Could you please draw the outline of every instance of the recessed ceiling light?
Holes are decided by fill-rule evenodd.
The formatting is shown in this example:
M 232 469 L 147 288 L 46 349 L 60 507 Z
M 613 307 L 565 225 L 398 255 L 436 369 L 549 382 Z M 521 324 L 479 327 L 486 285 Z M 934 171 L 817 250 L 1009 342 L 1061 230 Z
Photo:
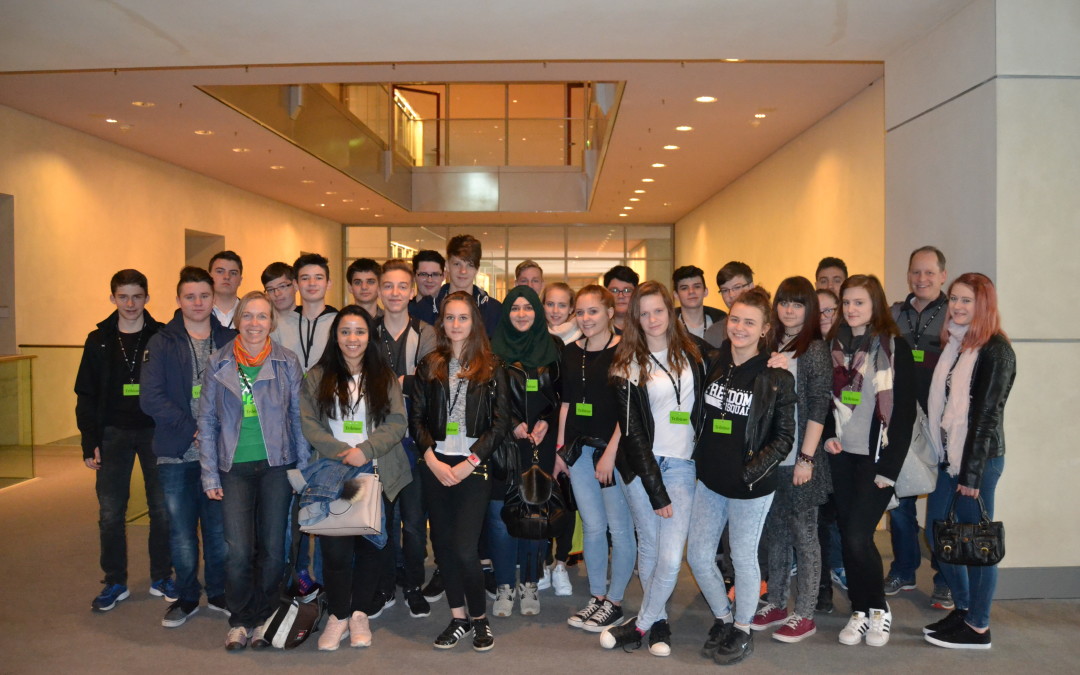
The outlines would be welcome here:
M 300 183 L 305 184 L 313 184 L 315 181 L 311 179 L 301 179 Z
M 324 207 L 327 205 L 324 203 L 319 203 L 318 206 L 320 207 Z
M 692 127 L 687 125 L 680 125 L 675 128 L 675 130 L 679 131 L 683 131 L 683 132 L 692 130 Z
M 663 206 L 667 207 L 671 206 L 671 203 L 669 202 L 665 202 L 664 201 Z
M 360 207 L 360 211 L 369 211 L 370 209 L 370 207 Z
M 668 150 L 675 150 L 679 149 L 679 145 L 669 145 L 671 144 L 663 146 L 663 149 Z
M 636 189 L 635 191 L 634 189 L 634 193 L 639 194 L 643 194 L 647 192 L 643 189 Z
M 215 133 L 211 130 L 196 130 L 193 132 L 197 135 L 212 135 Z
M 338 193 L 335 191 L 326 191 L 325 194 L 328 195 L 335 195 Z
M 281 170 L 285 169 L 285 166 L 281 165 L 271 165 L 269 168 L 272 170 Z
M 722 59 L 722 61 L 732 63 L 742 62 L 746 61 L 744 59 L 730 58 L 724 58 L 726 59 Z
M 239 147 L 235 147 L 231 150 L 236 153 L 245 153 L 250 152 L 250 148 Z
M 634 202 L 639 202 L 640 200 L 640 198 L 634 197 L 633 198 L 629 198 L 629 200 L 627 201 Z
M 624 205 L 623 210 L 633 210 L 633 207 L 631 206 L 625 206 Z
M 643 177 L 642 182 L 649 183 L 655 182 L 654 179 L 650 178 L 644 178 Z
M 132 101 L 132 105 L 138 107 L 149 108 L 155 106 L 155 102 L 145 101 Z
M 718 98 L 711 96 L 698 96 L 695 100 L 702 103 L 709 103 L 716 102 Z
M 114 124 L 118 123 L 118 120 L 113 118 L 106 118 L 105 121 L 107 123 Z
M 766 114 L 764 113 L 758 113 L 753 116 L 758 119 L 762 119 L 766 118 Z
M 354 201 L 355 200 L 348 198 L 342 199 L 342 202 L 345 203 L 353 203 Z
M 377 218 L 381 218 L 382 216 L 382 214 L 374 214 L 374 217 Z
M 625 213 L 619 213 L 618 216 L 621 217 L 626 217 L 629 215 Z
M 651 166 L 654 168 L 663 168 L 667 165 L 663 163 L 653 163 Z

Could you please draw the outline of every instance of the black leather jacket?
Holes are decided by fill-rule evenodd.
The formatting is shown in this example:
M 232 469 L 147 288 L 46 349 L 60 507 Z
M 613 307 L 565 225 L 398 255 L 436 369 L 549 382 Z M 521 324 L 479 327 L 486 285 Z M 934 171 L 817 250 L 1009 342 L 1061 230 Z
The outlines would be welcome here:
M 535 422 L 541 420 L 548 421 L 549 433 L 555 433 L 558 420 L 560 401 L 559 394 L 561 390 L 560 371 L 560 363 L 558 360 L 551 364 L 534 369 L 528 369 L 518 362 L 505 365 L 509 387 L 511 430 L 523 422 L 531 429 Z M 526 388 L 528 379 L 538 379 L 538 393 L 544 396 L 545 403 L 540 410 L 528 410 L 526 404 Z
M 660 469 L 652 449 L 655 431 L 648 392 L 645 386 L 620 377 L 615 379 L 615 389 L 619 405 L 619 423 L 621 434 L 616 459 L 616 467 L 625 483 L 629 484 L 636 478 L 640 478 L 654 510 L 670 505 L 671 501 L 662 480 Z M 694 403 L 690 420 L 694 430 L 694 444 L 701 431 L 703 416 L 703 398 L 706 364 L 701 361 L 691 361 L 691 368 L 694 380 Z
M 987 459 L 1005 455 L 1005 444 L 1003 426 L 1003 411 L 1016 375 L 1016 359 L 1014 351 L 1006 338 L 999 334 L 994 336 L 980 349 L 971 381 L 968 426 L 959 475 L 959 484 L 972 488 L 980 487 Z
M 797 401 L 794 377 L 786 369 L 768 368 L 755 378 L 752 401 L 748 412 L 745 436 L 745 448 L 743 480 L 752 490 L 754 485 L 777 468 L 792 450 L 796 431 L 795 412 Z
M 470 381 L 466 391 L 466 432 L 468 438 L 476 439 L 470 449 L 483 463 L 489 459 L 498 444 L 502 443 L 510 430 L 511 421 L 506 370 L 501 364 L 495 367 L 492 378 L 486 382 L 478 384 Z M 432 360 L 430 355 L 423 359 L 417 368 L 411 391 L 412 406 L 409 418 L 410 434 L 415 441 L 421 454 L 435 447 L 436 441 L 446 440 L 447 409 L 449 397 L 449 383 L 435 378 L 430 370 Z

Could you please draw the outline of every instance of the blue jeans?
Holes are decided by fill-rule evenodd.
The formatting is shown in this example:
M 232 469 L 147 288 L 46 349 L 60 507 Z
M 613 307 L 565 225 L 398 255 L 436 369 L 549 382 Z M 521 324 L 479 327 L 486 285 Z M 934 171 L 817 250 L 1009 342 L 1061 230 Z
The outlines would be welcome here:
M 917 497 L 899 498 L 899 506 L 889 511 L 889 528 L 894 557 L 888 575 L 905 581 L 914 581 L 922 559 L 916 508 Z M 934 585 L 938 586 L 944 582 L 940 571 L 934 574 Z M 938 568 L 936 559 L 931 556 L 931 566 L 936 572 Z
M 296 464 L 271 467 L 266 460 L 233 464 L 229 472 L 220 472 L 223 495 L 222 507 L 226 547 L 225 582 L 226 602 L 231 613 L 230 626 L 252 628 L 263 623 L 271 614 L 277 603 L 285 569 L 285 534 L 288 527 L 292 489 L 285 472 Z
M 997 566 L 969 566 L 948 564 L 939 561 L 940 570 L 952 592 L 956 608 L 969 610 L 965 621 L 973 627 L 980 629 L 989 627 L 990 611 L 998 576 Z M 957 489 L 958 477 L 949 476 L 945 470 L 939 470 L 937 486 L 929 498 L 927 513 L 928 529 L 933 547 L 933 521 L 945 519 L 950 499 Z M 980 494 L 991 518 L 994 514 L 995 490 L 1004 468 L 1004 456 L 987 460 L 980 487 Z M 977 499 L 956 495 L 956 515 L 958 522 L 978 522 L 981 516 Z
M 572 488 L 583 528 L 583 557 L 586 565 L 591 595 L 598 597 L 605 597 L 616 603 L 621 603 L 633 572 L 637 550 L 630 510 L 622 488 L 623 483 L 618 471 L 614 471 L 616 486 L 602 489 L 596 478 L 593 460 L 593 448 L 584 446 L 581 456 L 570 468 Z M 608 532 L 611 536 L 611 580 L 607 582 L 608 560 Z
M 487 522 L 489 547 L 497 585 L 516 585 L 515 569 L 520 568 L 520 579 L 522 583 L 539 581 L 548 542 L 539 540 L 519 539 L 510 535 L 501 514 L 505 501 L 492 499 L 488 503 Z
M 158 464 L 158 472 L 163 488 L 170 526 L 169 543 L 176 576 L 176 588 L 180 601 L 198 603 L 202 588 L 199 582 L 199 532 L 202 536 L 203 566 L 207 598 L 215 598 L 225 593 L 225 570 L 226 550 L 221 502 L 209 499 L 202 488 L 199 461 L 178 463 Z
M 151 582 L 171 576 L 172 570 L 169 549 L 169 528 L 168 517 L 156 464 L 156 457 L 152 450 L 153 428 L 139 429 L 123 429 L 109 426 L 104 429 L 100 448 L 101 468 L 95 472 L 95 487 L 99 505 L 100 562 L 106 584 L 127 584 L 128 564 L 126 530 L 126 514 L 130 493 L 130 486 L 134 462 L 137 457 L 142 471 L 150 522 L 148 544 L 149 550 Z
M 726 588 L 715 560 L 717 547 L 726 524 L 729 532 L 730 555 L 735 569 L 736 606 L 734 620 L 741 625 L 749 625 L 757 611 L 761 577 L 758 559 L 758 548 L 763 529 L 773 500 L 773 494 L 747 500 L 727 498 L 715 493 L 699 481 L 693 499 L 687 559 L 698 585 L 716 618 L 723 618 L 731 612 Z
M 696 483 L 696 466 L 694 461 L 669 457 L 657 457 L 662 480 L 671 502 L 672 514 L 671 518 L 663 518 L 656 514 L 640 479 L 635 479 L 624 487 L 633 518 L 638 538 L 638 571 L 643 590 L 643 597 L 637 620 L 637 628 L 648 631 L 657 620 L 667 620 L 666 605 L 676 586 L 689 530 Z M 714 541 L 713 556 L 716 549 Z

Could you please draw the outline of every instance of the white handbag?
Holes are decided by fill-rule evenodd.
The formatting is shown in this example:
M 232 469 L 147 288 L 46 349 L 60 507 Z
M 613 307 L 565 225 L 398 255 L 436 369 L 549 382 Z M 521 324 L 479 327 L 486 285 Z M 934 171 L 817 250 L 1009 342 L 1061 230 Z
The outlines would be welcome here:
M 895 494 L 898 499 L 932 493 L 936 486 L 938 475 L 938 462 L 930 437 L 927 417 L 921 406 L 917 402 L 915 423 L 912 432 L 912 439 L 903 465 L 895 484 Z
M 347 482 L 342 494 L 349 494 L 349 498 L 339 498 L 329 503 L 329 515 L 316 523 L 299 527 L 302 532 L 325 536 L 370 536 L 383 534 L 383 494 L 378 472 L 377 460 L 374 460 L 374 473 L 361 474 Z

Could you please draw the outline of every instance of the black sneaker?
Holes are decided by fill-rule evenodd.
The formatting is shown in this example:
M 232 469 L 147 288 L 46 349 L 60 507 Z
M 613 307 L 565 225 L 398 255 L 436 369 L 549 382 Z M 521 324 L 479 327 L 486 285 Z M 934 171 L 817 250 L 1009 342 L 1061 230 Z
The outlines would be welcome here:
M 493 567 L 489 565 L 484 565 L 482 568 L 484 575 L 484 582 L 485 588 L 488 598 L 492 600 L 496 599 L 498 585 L 494 573 Z
M 408 605 L 411 617 L 418 618 L 426 617 L 430 615 L 430 605 L 419 588 L 413 588 L 404 591 L 406 604 Z
M 600 607 L 583 623 L 582 628 L 589 632 L 603 632 L 607 629 L 618 624 L 622 621 L 624 615 L 621 606 L 616 605 L 606 598 L 602 602 Z
M 431 579 L 423 589 L 422 593 L 425 599 L 430 602 L 434 602 L 442 598 L 445 592 L 445 589 L 439 568 L 436 568 L 433 573 Z
M 752 632 L 748 628 L 746 632 L 734 626 L 728 631 L 724 639 L 713 656 L 713 661 L 719 665 L 734 665 L 744 660 L 752 654 L 754 649 Z
M 567 619 L 567 622 L 571 627 L 582 628 L 584 623 L 602 606 L 602 600 L 593 595 L 585 607 Z
M 938 621 L 925 626 L 922 632 L 927 635 L 932 633 L 941 632 L 950 632 L 964 624 L 967 614 L 967 610 L 958 609 L 954 609 L 944 618 Z
M 390 608 L 396 604 L 396 596 L 392 593 L 388 594 L 384 592 L 376 592 L 375 605 L 378 609 L 368 615 L 368 619 L 375 619 L 382 615 L 384 609 Z
M 177 600 L 170 605 L 162 621 L 162 626 L 169 628 L 175 628 L 184 624 L 189 617 L 197 612 L 199 607 L 198 601 L 192 602 L 188 602 Z
M 487 651 L 493 648 L 494 644 L 494 637 L 487 617 L 482 619 L 473 619 L 472 623 L 473 631 L 473 649 L 480 652 Z
M 608 628 L 602 633 L 600 638 L 601 646 L 607 649 L 612 649 L 616 647 L 621 647 L 626 651 L 630 651 L 634 649 L 640 648 L 644 634 L 638 630 L 635 620 L 630 620 L 625 623 Z M 626 649 L 629 645 L 630 649 Z
M 832 586 L 831 583 L 827 585 L 819 586 L 819 591 L 817 601 L 815 607 L 815 612 L 820 613 L 829 614 L 833 613 L 835 608 L 833 601 Z
M 649 632 L 649 650 L 652 655 L 656 656 L 665 657 L 671 655 L 671 633 L 670 626 L 666 620 L 659 620 L 653 624 Z
M 991 635 L 989 629 L 983 633 L 979 633 L 963 622 L 960 626 L 950 631 L 935 632 L 924 636 L 926 641 L 937 646 L 952 649 L 991 649 Z
M 726 622 L 721 619 L 715 619 L 713 625 L 710 629 L 706 640 L 701 651 L 703 657 L 710 659 L 713 658 L 719 646 L 726 638 L 729 631 L 734 629 L 734 625 L 730 622 Z
M 471 622 L 467 619 L 463 619 L 453 618 L 447 627 L 434 641 L 434 647 L 441 649 L 449 649 L 455 647 L 463 637 L 473 630 Z

